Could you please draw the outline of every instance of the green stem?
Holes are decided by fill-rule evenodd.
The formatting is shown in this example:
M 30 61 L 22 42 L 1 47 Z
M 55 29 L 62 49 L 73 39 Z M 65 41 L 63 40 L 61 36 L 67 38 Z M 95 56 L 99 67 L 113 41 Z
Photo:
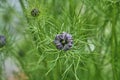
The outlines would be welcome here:
M 25 13 L 25 7 L 23 1 L 24 0 L 19 0 L 19 2 L 23 11 L 23 12 L 25 15 L 27 21 L 29 24 L 29 20 L 26 14 Z
M 114 3 L 113 11 L 112 24 L 112 32 L 111 41 L 111 45 L 112 55 L 111 53 L 112 61 L 112 66 L 113 74 L 113 78 L 114 80 L 118 80 L 118 75 L 117 68 L 116 64 L 118 59 L 117 60 L 118 55 L 118 51 L 117 46 L 118 42 L 117 44 L 118 40 L 117 42 L 116 28 L 116 25 L 118 16 L 116 16 L 117 14 L 117 7 Z

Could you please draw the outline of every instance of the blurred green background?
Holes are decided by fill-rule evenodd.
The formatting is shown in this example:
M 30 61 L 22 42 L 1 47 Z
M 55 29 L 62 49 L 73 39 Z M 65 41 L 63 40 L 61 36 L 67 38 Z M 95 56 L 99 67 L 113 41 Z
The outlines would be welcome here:
M 0 48 L 0 80 L 12 80 L 14 79 L 6 79 L 12 74 L 17 77 L 14 80 L 120 80 L 120 36 L 120 0 L 0 0 L 0 35 L 4 35 L 6 38 L 6 43 L 4 47 Z M 74 43 L 71 49 L 67 51 L 57 50 L 53 42 L 56 35 L 63 32 L 66 32 L 71 34 L 73 38 Z M 39 9 L 39 16 L 32 16 L 30 12 L 34 9 Z M 20 72 L 28 77 L 26 78 L 22 78 L 26 76 L 20 76 Z M 8 66 L 11 73 L 7 71 L 6 66 Z M 5 62 L 8 60 L 8 63 Z M 10 60 L 12 60 L 12 64 Z

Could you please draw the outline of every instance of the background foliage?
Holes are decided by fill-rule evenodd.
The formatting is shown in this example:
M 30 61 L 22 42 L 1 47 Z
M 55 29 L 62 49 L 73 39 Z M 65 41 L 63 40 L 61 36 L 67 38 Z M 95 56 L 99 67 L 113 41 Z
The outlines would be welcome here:
M 120 13 L 120 0 L 19 0 L 17 4 L 19 5 L 18 9 L 16 5 L 11 5 L 10 1 L 4 0 L 0 0 L 0 35 L 5 35 L 7 40 L 6 46 L 0 49 L 0 74 L 2 74 L 2 67 L 4 59 L 9 56 L 14 58 L 19 61 L 24 72 L 26 73 L 30 80 L 120 80 L 120 56 L 119 52 L 120 44 L 120 17 L 119 19 Z M 71 50 L 67 51 L 63 51 L 57 50 L 53 43 L 55 36 L 64 31 L 70 33 L 73 37 L 74 44 Z M 36 7 L 40 12 L 39 16 L 35 17 L 31 16 L 31 11 Z M 1 78 L 2 80 L 2 75 Z

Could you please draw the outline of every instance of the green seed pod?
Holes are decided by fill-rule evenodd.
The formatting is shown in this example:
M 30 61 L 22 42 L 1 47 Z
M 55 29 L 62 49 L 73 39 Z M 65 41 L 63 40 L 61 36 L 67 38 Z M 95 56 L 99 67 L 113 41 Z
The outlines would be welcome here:
M 40 11 L 36 8 L 31 11 L 31 15 L 34 17 L 39 16 Z

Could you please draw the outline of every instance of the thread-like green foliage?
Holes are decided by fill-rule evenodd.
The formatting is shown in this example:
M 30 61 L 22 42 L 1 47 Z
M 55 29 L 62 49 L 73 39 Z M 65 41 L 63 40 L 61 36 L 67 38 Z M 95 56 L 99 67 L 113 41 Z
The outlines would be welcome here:
M 20 63 L 25 73 L 26 73 L 30 80 L 97 80 L 120 80 L 120 62 L 119 64 L 120 58 L 120 49 L 119 51 L 120 45 L 120 17 L 119 19 L 120 13 L 120 1 L 114 0 L 34 0 L 36 1 L 30 0 L 25 1 L 23 0 L 19 0 L 20 5 L 22 10 L 22 15 L 17 13 L 13 7 L 11 7 L 0 5 L 6 8 L 2 9 L 9 12 L 0 11 L 2 12 L 0 15 L 4 18 L 0 19 L 0 23 L 5 22 L 2 24 L 0 24 L 0 34 L 6 35 L 7 39 L 7 43 L 4 47 L 0 49 L 0 57 L 1 61 L 0 66 L 2 63 L 1 55 L 8 56 L 14 56 Z M 73 41 L 73 45 L 71 49 L 66 51 L 58 50 L 53 42 L 57 34 L 63 33 L 61 32 L 66 32 L 72 35 Z M 31 11 L 36 8 L 39 12 L 39 15 L 35 16 L 31 16 Z M 20 20 L 17 25 L 12 19 L 12 18 L 16 17 Z M 15 38 L 19 36 L 20 42 Z M 10 13 L 10 17 L 5 14 Z M 8 25 L 12 26 L 10 29 Z M 1 66 L 0 67 L 0 71 L 2 71 Z M 4 4 L 8 3 L 0 2 Z M 5 29 L 4 26 L 8 26 Z

